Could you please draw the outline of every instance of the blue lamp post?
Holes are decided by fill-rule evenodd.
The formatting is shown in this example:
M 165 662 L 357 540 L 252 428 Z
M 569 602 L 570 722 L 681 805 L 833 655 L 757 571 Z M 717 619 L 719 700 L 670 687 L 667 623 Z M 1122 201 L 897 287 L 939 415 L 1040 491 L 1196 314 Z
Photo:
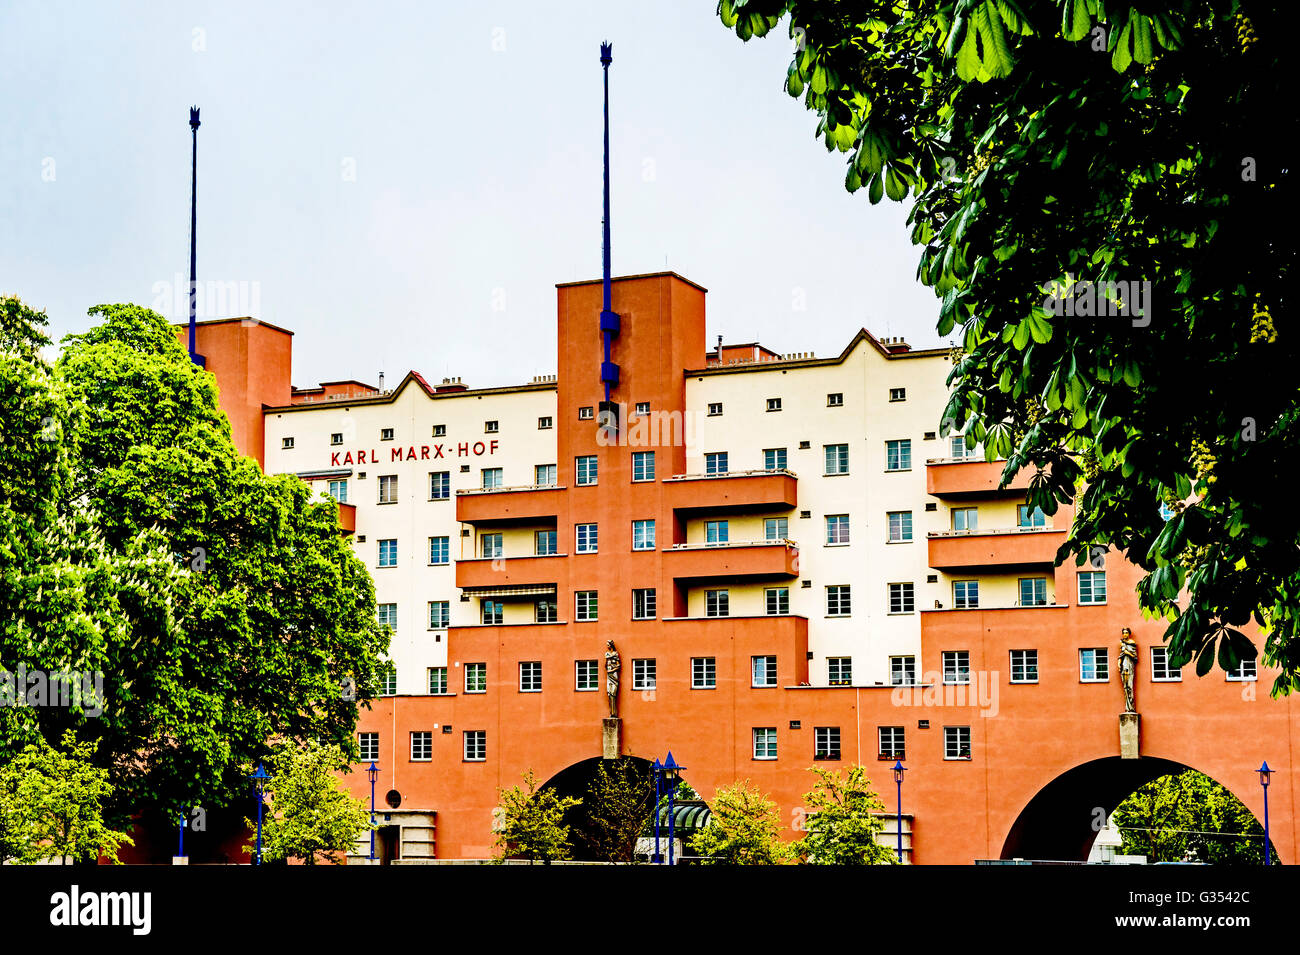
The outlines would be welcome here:
M 1264 761 L 1258 771 L 1260 776 L 1260 784 L 1263 789 L 1264 803 L 1264 865 L 1271 865 L 1269 827 L 1268 788 L 1272 771 Z
M 674 793 L 684 767 L 679 766 L 675 761 L 670 750 L 661 768 L 661 772 L 668 785 L 669 809 L 669 830 L 668 863 L 671 867 L 674 863 Z
M 654 834 L 655 846 L 652 861 L 655 865 L 663 862 L 660 848 L 660 812 L 661 790 L 661 779 L 663 767 L 660 761 L 657 757 L 652 768 L 655 784 Z
M 261 866 L 262 862 L 262 834 L 263 800 L 265 781 L 271 777 L 265 772 L 262 761 L 259 760 L 257 771 L 249 777 L 255 781 L 257 805 L 257 824 L 255 865 Z
M 371 786 L 371 801 L 370 820 L 371 824 L 370 837 L 370 861 L 373 863 L 375 859 L 375 789 L 377 777 L 379 774 L 379 769 L 373 760 L 367 770 Z
M 906 768 L 902 765 L 901 759 L 896 761 L 893 771 L 894 778 L 897 788 L 897 817 L 896 821 L 897 837 L 897 856 L 899 864 L 903 864 L 902 823 L 901 788 Z

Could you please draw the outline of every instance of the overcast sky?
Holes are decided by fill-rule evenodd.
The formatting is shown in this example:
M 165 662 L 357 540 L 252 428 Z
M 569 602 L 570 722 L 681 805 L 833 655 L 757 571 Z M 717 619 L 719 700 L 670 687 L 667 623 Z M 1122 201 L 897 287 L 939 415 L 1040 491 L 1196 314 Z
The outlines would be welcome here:
M 784 29 L 745 45 L 718 23 L 712 0 L 655 2 L 401 3 L 87 3 L 5 0 L 0 15 L 0 288 L 48 311 L 55 337 L 88 327 L 87 309 L 96 303 L 134 301 L 184 319 L 188 261 L 191 103 L 200 105 L 198 278 L 241 283 L 243 302 L 230 302 L 229 315 L 247 312 L 295 331 L 294 384 L 386 374 L 391 384 L 412 367 L 432 379 L 457 374 L 472 386 L 508 384 L 555 371 L 555 283 L 599 277 L 601 204 L 601 39 L 611 39 L 613 273 L 671 269 L 707 287 L 709 340 L 760 341 L 776 350 L 838 354 L 859 327 L 931 347 L 938 300 L 914 279 L 918 252 L 909 242 L 904 207 L 843 191 L 844 156 L 828 153 L 814 135 L 816 117 L 782 89 L 791 46 Z

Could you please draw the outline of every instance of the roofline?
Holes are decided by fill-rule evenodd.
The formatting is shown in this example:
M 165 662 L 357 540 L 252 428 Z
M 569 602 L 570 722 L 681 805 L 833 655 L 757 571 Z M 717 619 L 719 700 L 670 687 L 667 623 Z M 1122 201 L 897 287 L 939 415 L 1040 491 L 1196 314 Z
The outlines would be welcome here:
M 291 336 L 295 335 L 293 331 L 266 321 L 249 316 L 215 319 L 199 320 L 195 321 L 196 326 L 204 326 L 235 323 L 250 323 L 267 327 Z M 173 328 L 181 329 L 188 328 L 188 321 L 171 324 Z
M 617 282 L 672 277 L 701 291 L 707 293 L 708 289 L 698 283 L 686 278 L 678 273 L 671 270 L 618 276 L 611 277 L 611 282 Z M 603 278 L 584 280 L 561 283 L 556 283 L 555 288 L 566 288 L 597 284 L 603 284 Z
M 414 381 L 413 373 L 409 373 L 398 387 L 387 393 L 364 397 L 335 399 L 328 402 L 306 402 L 280 406 L 262 405 L 263 414 L 318 410 L 340 406 L 381 405 L 395 402 L 410 381 Z M 421 389 L 431 399 L 438 400 L 499 394 L 557 390 L 557 381 L 507 386 L 442 392 L 436 392 L 425 387 Z
M 891 360 L 937 357 L 950 354 L 951 349 L 947 347 L 927 349 L 910 349 L 904 352 L 891 352 L 866 329 L 862 328 L 855 335 L 838 357 L 747 362 L 731 365 L 721 365 L 684 371 L 685 375 L 699 376 L 762 371 L 777 366 L 787 369 L 793 368 L 837 365 L 843 363 L 858 345 L 864 341 L 870 343 L 882 357 Z

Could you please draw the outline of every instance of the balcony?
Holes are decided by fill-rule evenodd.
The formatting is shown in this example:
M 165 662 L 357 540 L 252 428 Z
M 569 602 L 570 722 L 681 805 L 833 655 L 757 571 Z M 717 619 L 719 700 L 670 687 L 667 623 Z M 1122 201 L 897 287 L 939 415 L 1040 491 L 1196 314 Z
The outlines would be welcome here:
M 460 559 L 455 564 L 456 587 L 480 596 L 530 595 L 556 591 L 557 576 L 563 572 L 566 554 L 501 558 Z
M 998 571 L 1011 571 L 1021 568 L 1054 564 L 1057 550 L 1067 537 L 1065 529 L 1043 528 L 1009 528 L 984 530 L 931 532 L 928 536 L 928 563 L 931 568 L 948 572 Z
M 783 540 L 741 541 L 718 544 L 679 544 L 663 550 L 665 566 L 672 577 L 680 581 L 695 581 L 722 578 L 733 580 L 772 580 L 793 578 L 799 576 L 799 551 L 795 542 Z
M 1009 487 L 1000 489 L 999 484 L 1006 461 L 968 460 L 953 458 L 927 460 L 927 493 L 936 497 L 958 499 L 964 498 L 1017 497 L 1023 499 L 1033 473 L 1032 468 L 1022 468 Z
M 671 507 L 684 515 L 701 512 L 718 513 L 730 512 L 735 513 L 791 509 L 797 507 L 797 476 L 792 470 L 771 470 L 732 471 L 715 474 L 697 474 L 675 475 L 664 480 L 663 484 Z
M 341 534 L 350 535 L 355 534 L 356 526 L 356 506 L 344 503 L 338 503 L 338 522 Z
M 462 490 L 456 492 L 456 520 L 481 527 L 486 526 L 552 521 L 556 518 L 565 487 L 553 485 L 523 486 Z

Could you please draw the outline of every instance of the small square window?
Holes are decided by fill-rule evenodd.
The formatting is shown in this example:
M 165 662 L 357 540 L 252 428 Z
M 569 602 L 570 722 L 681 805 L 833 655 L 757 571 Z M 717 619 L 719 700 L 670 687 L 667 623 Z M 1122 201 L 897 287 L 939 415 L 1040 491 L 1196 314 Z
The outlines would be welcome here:
M 1032 649 L 1010 650 L 1010 682 L 1015 683 L 1038 683 L 1038 665 L 1037 650 Z
M 551 429 L 553 426 L 553 418 L 550 416 L 542 416 L 538 418 L 538 424 L 537 426 L 539 430 Z
M 394 440 L 394 429 L 390 427 L 381 429 L 380 441 L 389 441 Z
M 635 407 L 634 414 L 638 416 L 648 415 L 650 412 L 650 402 L 636 402 Z
M 766 402 L 766 410 L 769 412 L 778 412 L 782 410 L 782 398 L 768 398 Z
M 499 433 L 499 421 L 495 420 L 486 420 L 484 426 L 485 433 Z
M 827 407 L 839 407 L 843 406 L 843 393 L 829 393 L 827 396 Z
M 1079 650 L 1080 670 L 1080 682 L 1108 682 L 1109 678 L 1108 648 L 1085 648 Z
M 433 437 L 446 437 L 446 426 L 443 424 L 433 425 L 432 434 Z
M 293 449 L 295 445 L 295 439 L 292 437 L 284 437 L 282 440 L 282 449 Z
M 594 410 L 592 406 L 579 407 L 579 412 L 578 414 L 579 420 L 592 420 L 594 417 Z
M 331 446 L 338 446 L 343 444 L 343 433 L 332 433 L 330 441 Z
M 894 402 L 902 401 L 906 400 L 906 389 L 902 387 L 897 387 L 889 389 L 889 401 Z
M 707 404 L 707 412 L 708 416 L 718 416 L 723 414 L 723 405 L 719 402 L 713 402 Z

